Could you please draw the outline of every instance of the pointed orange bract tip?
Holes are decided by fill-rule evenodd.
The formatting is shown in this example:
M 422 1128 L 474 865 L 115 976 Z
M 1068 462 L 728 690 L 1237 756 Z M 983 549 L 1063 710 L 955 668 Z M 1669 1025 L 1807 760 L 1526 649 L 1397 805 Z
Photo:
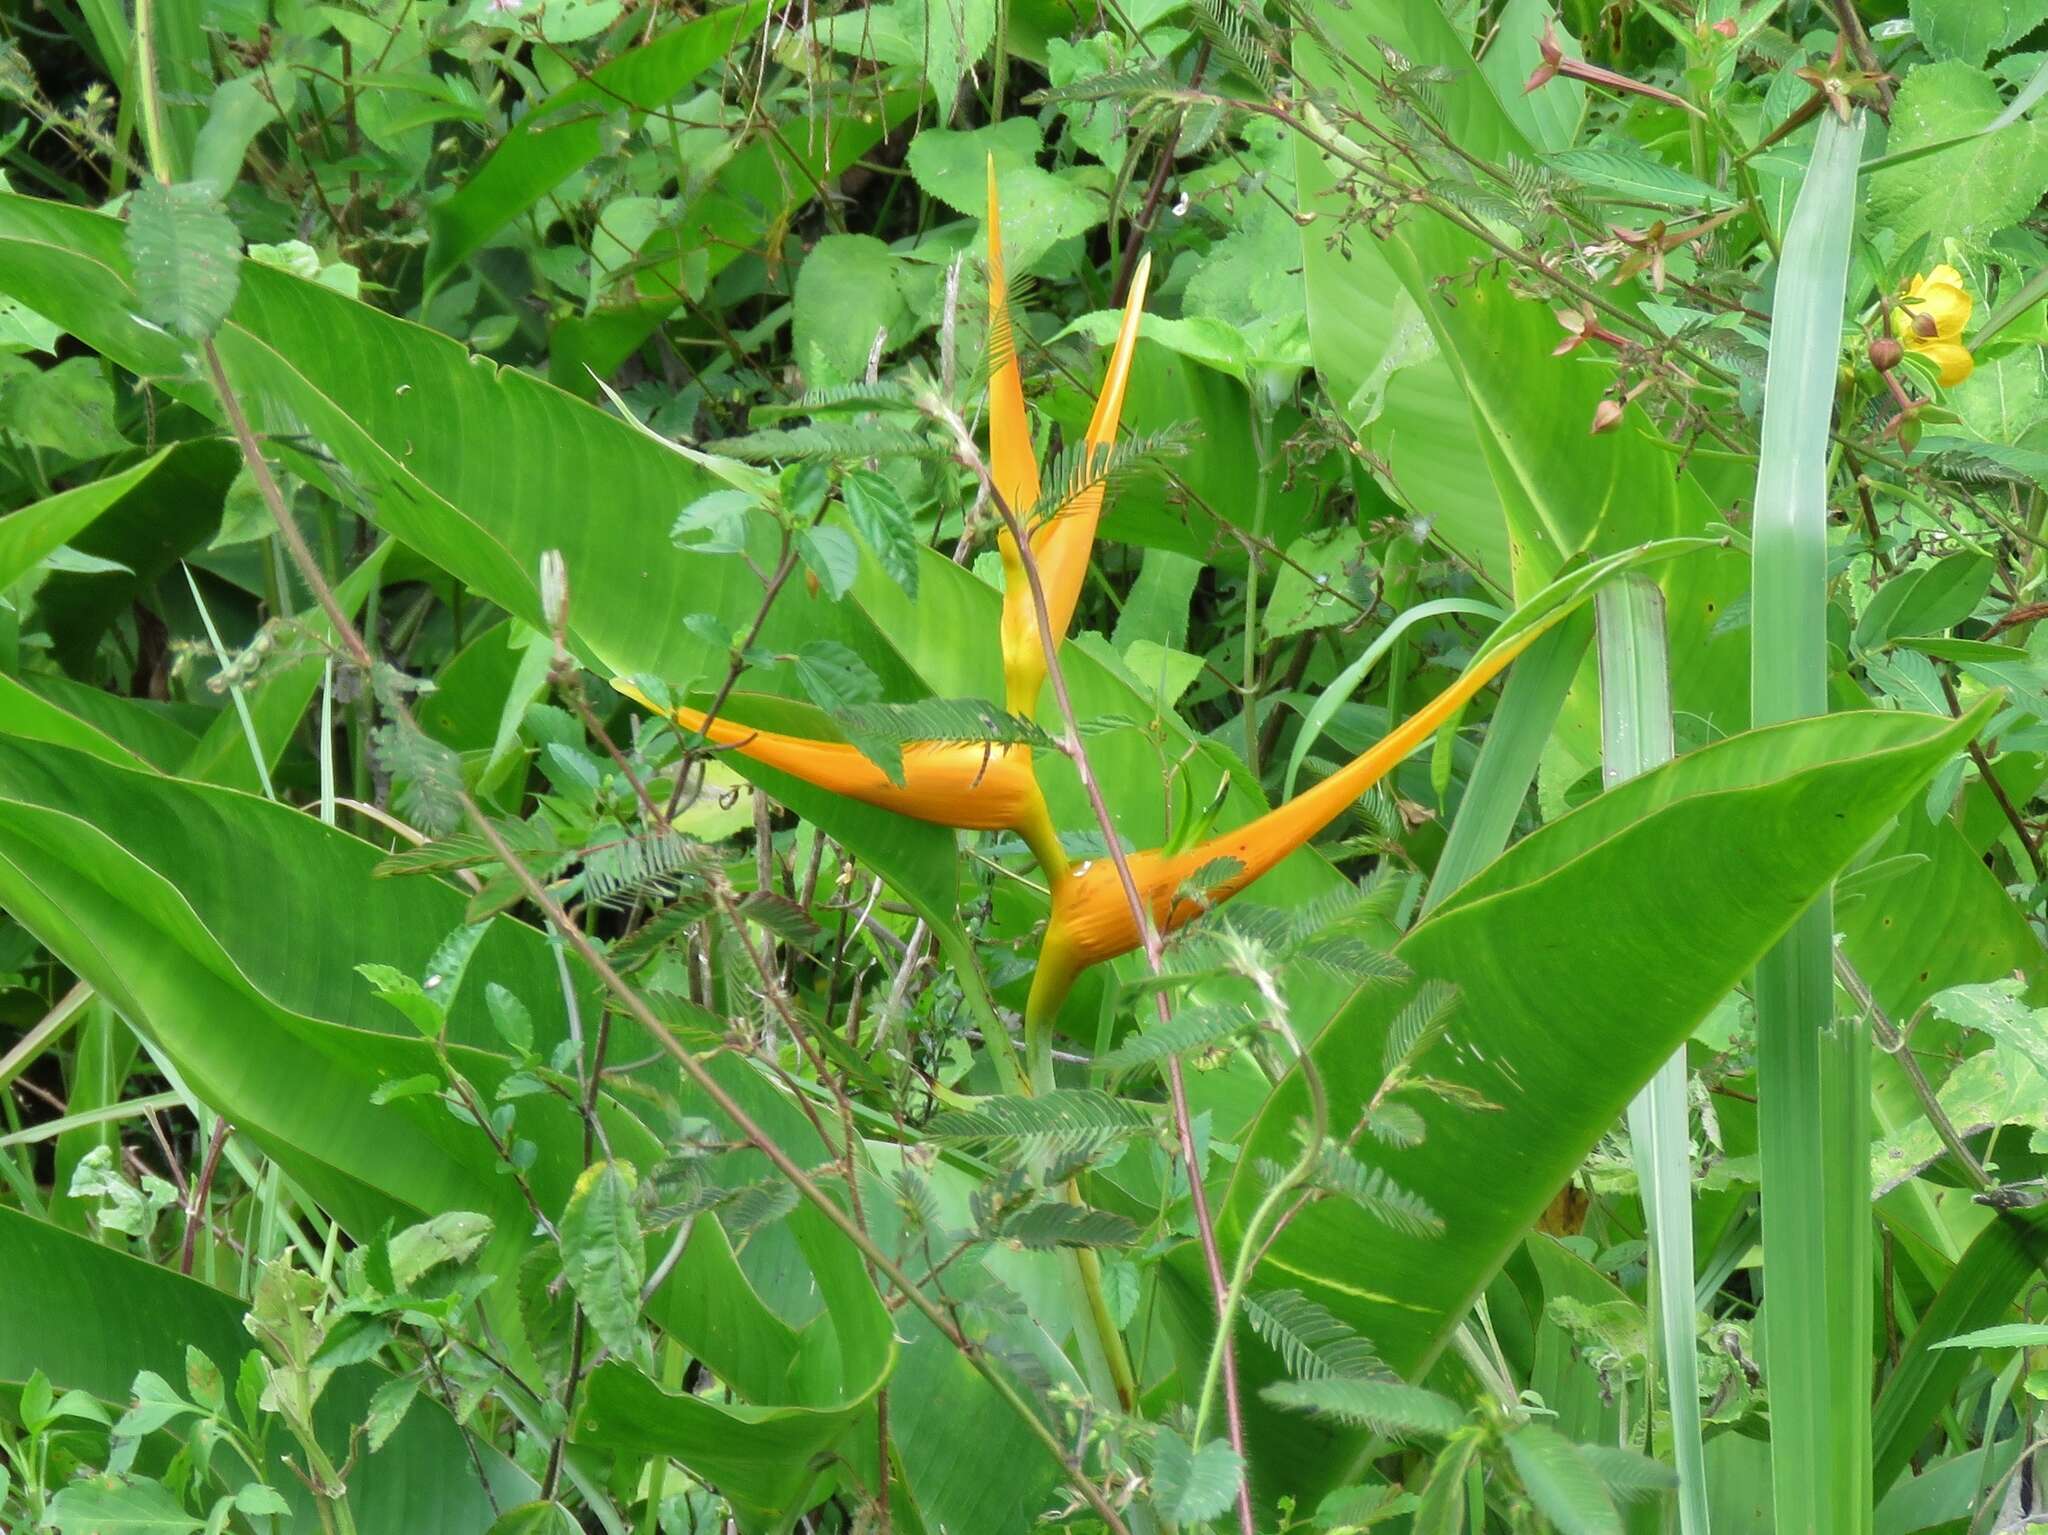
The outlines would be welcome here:
M 1099 478 L 1061 505 L 1043 525 L 1029 533 L 1055 648 L 1063 641 L 1079 599 L 1107 487 Z M 1005 566 L 1005 590 L 1002 629 L 1007 705 L 1012 713 L 1033 716 L 1046 673 L 1045 649 L 1039 638 L 1036 604 L 1014 541 L 1006 529 L 1000 540 Z M 1145 254 L 1135 272 L 1104 381 L 1083 443 L 1091 474 L 1099 454 L 1114 445 L 1135 352 L 1150 271 L 1150 253 Z M 1030 501 L 1004 499 L 1022 522 L 1040 494 L 1034 466 Z M 993 445 L 999 409 L 1000 379 L 991 379 L 991 428 Z M 991 466 L 1000 493 L 1004 483 L 1000 468 Z
M 1064 504 L 1033 537 L 1053 633 L 1064 639 L 1085 579 L 1107 486 L 1097 478 Z M 1101 392 L 1084 439 L 1091 476 L 1101 455 L 1114 447 L 1135 354 L 1149 278 L 1150 254 L 1145 254 L 1135 272 Z
M 989 398 L 990 469 L 997 493 L 1020 518 L 1030 510 L 1039 497 L 1039 471 L 1032 449 L 1010 312 L 1002 249 L 999 205 L 994 158 L 988 157 L 988 343 L 991 355 Z
M 1147 851 L 1127 860 L 1142 903 L 1158 930 L 1169 933 L 1246 888 L 1316 836 L 1356 799 L 1426 741 L 1560 617 L 1562 612 L 1488 652 L 1453 684 L 1395 730 L 1317 785 L 1252 821 L 1179 852 Z M 1054 884 L 1052 912 L 1033 989 L 1034 1017 L 1056 1008 L 1080 970 L 1135 950 L 1143 940 L 1114 863 L 1106 858 L 1078 867 L 1069 879 Z M 1200 892 L 1186 892 L 1188 882 L 1213 864 L 1222 866 Z

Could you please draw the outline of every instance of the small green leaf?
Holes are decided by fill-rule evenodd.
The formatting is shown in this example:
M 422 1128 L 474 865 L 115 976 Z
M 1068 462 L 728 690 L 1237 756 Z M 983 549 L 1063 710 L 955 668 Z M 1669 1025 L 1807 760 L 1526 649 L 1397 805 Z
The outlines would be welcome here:
M 260 1482 L 251 1482 L 240 1488 L 234 1495 L 234 1507 L 242 1514 L 256 1516 L 273 1516 L 290 1513 L 290 1504 L 275 1488 Z
M 914 601 L 918 595 L 919 553 L 923 546 L 909 509 L 894 484 L 878 472 L 857 469 L 847 472 L 842 479 L 842 495 L 851 520 L 887 574 Z
M 486 1001 L 493 1026 L 515 1053 L 523 1056 L 531 1054 L 534 1034 L 533 1020 L 529 1010 L 521 999 L 497 982 L 490 982 L 486 988 Z
M 420 1074 L 384 1083 L 375 1089 L 370 1096 L 370 1102 L 376 1106 L 382 1106 L 401 1099 L 429 1094 L 438 1091 L 443 1084 L 443 1078 L 433 1074 Z
M 218 1412 L 224 1410 L 226 1401 L 223 1376 L 217 1365 L 197 1346 L 188 1345 L 185 1352 L 187 1390 L 192 1400 L 211 1411 Z
M 799 682 L 817 705 L 829 713 L 837 714 L 878 699 L 881 691 L 881 683 L 870 666 L 858 653 L 837 641 L 813 640 L 805 643 L 792 660 Z
M 472 1255 L 487 1241 L 494 1226 L 489 1217 L 473 1212 L 449 1211 L 398 1232 L 389 1243 L 390 1270 L 396 1289 L 409 1288 L 420 1276 L 444 1263 L 461 1261 Z
M 115 1427 L 116 1437 L 138 1438 L 183 1415 L 198 1412 L 198 1408 L 184 1400 L 168 1382 L 155 1372 L 144 1371 L 137 1373 L 132 1388 L 134 1400 Z
M 1413 1535 L 1461 1535 L 1465 1527 L 1466 1489 L 1469 1470 L 1477 1457 L 1480 1441 L 1475 1433 L 1464 1433 L 1456 1437 L 1435 1459 L 1415 1510 Z
M 1612 143 L 1563 151 L 1548 157 L 1546 163 L 1596 193 L 1606 191 L 1626 200 L 1673 208 L 1711 208 L 1733 205 L 1731 196 L 1680 170 L 1631 143 Z
M 1108 1211 L 1054 1200 L 1034 1204 L 1003 1220 L 997 1234 L 1028 1249 L 1042 1251 L 1061 1247 L 1078 1248 L 1120 1247 L 1136 1245 L 1141 1229 L 1127 1217 Z
M 1966 1348 L 1971 1349 L 2048 1346 L 2048 1324 L 2014 1323 L 1980 1329 L 1943 1340 L 1931 1346 L 1937 1348 Z
M 671 531 L 671 539 L 677 546 L 701 554 L 734 554 L 746 552 L 748 545 L 748 515 L 757 504 L 753 496 L 739 490 L 725 489 L 710 492 L 687 505 L 677 517 Z
M 1391 1438 L 1447 1438 L 1464 1425 L 1465 1415 L 1455 1402 L 1434 1392 L 1391 1379 L 1377 1380 L 1337 1376 L 1325 1378 L 1276 1382 L 1261 1393 L 1272 1403 L 1363 1426 Z
M 375 988 L 378 996 L 406 1017 L 425 1038 L 437 1038 L 445 1024 L 444 1014 L 434 999 L 428 996 L 417 980 L 386 964 L 369 963 L 356 966 L 357 971 Z
M 97 1476 L 65 1486 L 50 1502 L 46 1516 L 58 1535 L 181 1535 L 202 1529 L 202 1521 L 189 1515 L 167 1488 L 152 1480 L 112 1476 Z
M 898 273 L 904 262 L 881 240 L 867 234 L 827 234 L 816 242 L 797 273 L 793 300 L 792 341 L 796 360 L 811 389 L 863 379 L 880 335 L 883 350 L 909 333 L 911 316 Z
M 22 1390 L 19 1409 L 19 1415 L 23 1425 L 32 1432 L 39 1430 L 50 1420 L 52 1413 L 53 1388 L 40 1368 L 32 1371 Z
M 143 317 L 192 341 L 207 341 L 218 330 L 238 292 L 241 240 L 233 221 L 210 188 L 192 183 L 168 186 L 146 177 L 129 202 L 126 244 Z
M 351 1313 L 338 1318 L 314 1355 L 313 1364 L 323 1368 L 338 1368 L 371 1360 L 396 1335 L 390 1322 L 358 1313 Z
M 1242 1461 L 1226 1441 L 1213 1440 L 1194 1451 L 1185 1439 L 1168 1429 L 1159 1429 L 1154 1438 L 1153 1503 L 1162 1518 L 1171 1525 L 1185 1525 L 1215 1518 L 1228 1510 L 1236 1499 L 1243 1473 Z
M 367 1413 L 365 1427 L 368 1448 L 373 1453 L 382 1449 L 404 1420 L 420 1392 L 420 1380 L 415 1376 L 402 1376 L 385 1381 L 372 1396 Z
M 797 536 L 798 550 L 809 573 L 817 579 L 820 588 L 834 601 L 840 600 L 851 588 L 859 574 L 859 551 L 851 536 L 841 529 L 832 527 L 816 527 L 801 529 Z
M 1623 1524 L 1599 1478 L 1570 1442 L 1542 1424 L 1526 1423 L 1510 1431 L 1505 1438 L 1510 1457 L 1533 1504 L 1564 1535 L 1623 1535 Z
M 560 1226 L 565 1273 L 585 1314 L 607 1348 L 625 1358 L 637 1357 L 641 1350 L 639 1328 L 640 1290 L 645 1278 L 645 1251 L 633 1199 L 635 1176 L 629 1164 L 607 1160 L 593 1165 L 579 1178 Z
M 485 1535 L 577 1535 L 581 1528 L 567 1510 L 556 1502 L 532 1502 L 506 1511 L 490 1527 Z

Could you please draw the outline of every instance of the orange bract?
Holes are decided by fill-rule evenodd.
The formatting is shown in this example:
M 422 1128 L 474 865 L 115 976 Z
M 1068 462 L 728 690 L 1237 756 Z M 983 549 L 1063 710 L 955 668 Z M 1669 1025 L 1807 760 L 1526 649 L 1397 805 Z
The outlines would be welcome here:
M 960 829 L 1012 831 L 1022 837 L 1042 863 L 1050 865 L 1060 856 L 1027 746 L 953 742 L 912 743 L 901 749 L 903 784 L 892 782 L 882 769 L 849 743 L 816 740 L 756 729 L 724 719 L 707 721 L 703 712 L 680 707 L 662 711 L 630 683 L 614 681 L 616 689 L 711 742 L 825 790 L 916 819 Z
M 1316 836 L 1350 804 L 1424 742 L 1532 643 L 1548 625 L 1538 624 L 1489 653 L 1433 701 L 1348 764 L 1303 793 L 1242 826 L 1175 853 L 1143 852 L 1128 859 L 1131 874 L 1152 922 L 1168 933 L 1246 888 Z M 1113 862 L 1106 858 L 1081 866 L 1053 886 L 1053 908 L 1026 1016 L 1050 1017 L 1082 969 L 1135 950 L 1143 939 Z M 1183 893 L 1186 885 L 1204 868 L 1221 863 L 1219 878 L 1198 893 Z

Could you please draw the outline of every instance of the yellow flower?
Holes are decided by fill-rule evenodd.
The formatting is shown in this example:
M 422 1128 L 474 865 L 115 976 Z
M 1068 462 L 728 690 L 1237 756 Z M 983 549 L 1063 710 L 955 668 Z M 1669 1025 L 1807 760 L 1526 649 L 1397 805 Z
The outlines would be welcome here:
M 1134 353 L 1151 262 L 1148 252 L 1136 268 L 1104 383 L 1084 439 L 1089 482 L 1035 529 L 1027 529 L 1041 581 L 1055 648 L 1064 638 L 1084 580 L 1107 486 L 1093 473 L 1100 454 L 1114 444 Z M 997 493 L 1021 523 L 1026 523 L 1041 494 L 1039 469 L 1032 450 L 1007 302 L 993 156 L 988 161 L 989 330 L 995 362 L 989 388 L 990 472 Z M 1038 631 L 1035 603 L 1014 537 L 1005 526 L 998 536 L 1006 580 L 1001 629 L 1008 711 L 1033 717 L 1048 668 Z
M 1020 836 L 1043 866 L 1065 866 L 1036 777 L 1029 746 L 957 742 L 911 743 L 901 749 L 903 784 L 894 783 L 881 768 L 849 743 L 811 739 L 756 729 L 721 718 L 707 722 L 705 714 L 686 707 L 662 710 L 632 684 L 615 678 L 613 687 L 692 733 L 701 731 L 708 741 L 815 786 L 911 818 L 964 830 L 1010 831 Z
M 1962 276 L 1954 267 L 1942 263 L 1926 274 L 1916 275 L 1907 286 L 1902 306 L 1893 312 L 1893 332 L 1908 350 L 1920 353 L 1938 368 L 1940 385 L 1950 388 L 1968 378 L 1974 367 L 1973 355 L 1960 339 L 1973 311 L 1973 298 L 1964 286 Z
M 1247 887 L 1317 835 L 1348 806 L 1424 742 L 1561 616 L 1562 611 L 1484 654 L 1458 681 L 1384 738 L 1323 781 L 1249 823 L 1179 852 L 1142 852 L 1127 859 L 1142 901 L 1160 932 L 1171 932 Z M 1104 857 L 1053 881 L 1052 913 L 1026 1010 L 1027 1038 L 1036 1044 L 1082 969 L 1135 950 L 1143 940 L 1113 862 Z M 1198 891 L 1184 889 L 1198 872 L 1214 864 L 1219 877 Z

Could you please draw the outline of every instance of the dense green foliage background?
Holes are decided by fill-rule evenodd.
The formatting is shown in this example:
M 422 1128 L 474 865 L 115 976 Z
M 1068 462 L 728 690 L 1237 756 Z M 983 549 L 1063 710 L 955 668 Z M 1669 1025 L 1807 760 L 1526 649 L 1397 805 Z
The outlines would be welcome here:
M 29 1532 L 1150 1531 L 1981 1532 L 2019 1528 L 2040 1506 L 2048 997 L 2041 994 L 2048 744 L 2047 0 L 1203 0 L 673 4 L 662 0 L 23 0 L 0 16 L 0 1526 Z M 933 740 L 1033 769 L 1064 857 L 1093 868 L 1202 845 L 1324 779 L 1499 649 L 1542 630 L 1498 684 L 1238 898 L 1079 978 L 1029 1086 L 1014 1063 L 1060 874 L 1016 836 L 909 818 L 705 736 L 694 711 L 801 738 L 914 791 Z M 1107 504 L 1052 688 L 1005 714 L 1000 530 L 1040 527 L 1095 485 Z M 1015 360 L 1049 494 L 1035 509 L 994 495 L 992 375 Z M 1142 255 L 1152 266 L 1116 447 L 1078 452 Z M 1154 908 L 1190 917 L 1230 876 L 1205 865 Z M 1010 313 L 990 313 L 989 195 L 999 200 Z

